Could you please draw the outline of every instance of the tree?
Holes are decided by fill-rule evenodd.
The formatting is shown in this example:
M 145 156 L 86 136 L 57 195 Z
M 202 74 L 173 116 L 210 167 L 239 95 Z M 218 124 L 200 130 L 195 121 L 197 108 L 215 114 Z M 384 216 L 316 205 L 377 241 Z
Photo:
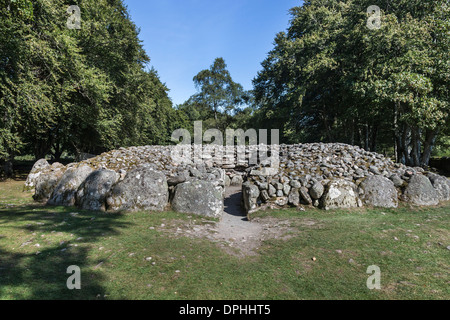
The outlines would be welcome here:
M 22 143 L 18 130 L 18 124 L 20 120 L 20 113 L 17 107 L 17 101 L 16 94 L 18 86 L 17 82 L 19 78 L 20 61 L 23 57 L 24 43 L 22 36 L 26 32 L 27 28 L 26 22 L 30 22 L 33 18 L 33 9 L 32 2 L 27 0 L 21 0 L 13 1 L 1 0 L 0 5 L 0 109 L 0 175 L 2 171 L 8 176 L 12 176 L 12 162 L 15 154 L 20 150 Z
M 217 58 L 209 69 L 200 71 L 193 79 L 195 85 L 199 92 L 188 100 L 182 108 L 192 115 L 194 111 L 193 105 L 201 117 L 205 117 L 207 113 L 212 114 L 214 122 L 210 124 L 217 128 L 225 128 L 234 114 L 245 101 L 248 95 L 240 84 L 234 82 L 227 68 L 227 66 L 223 58 Z
M 362 146 L 367 150 L 377 151 L 381 143 L 383 147 L 392 146 L 396 151 L 398 160 L 411 165 L 426 165 L 437 137 L 448 121 L 448 50 L 448 36 L 449 12 L 448 4 L 442 0 L 424 3 L 419 1 L 386 1 L 379 4 L 382 9 L 381 29 L 377 30 L 367 28 L 367 8 L 373 3 L 365 0 L 313 0 L 305 2 L 303 6 L 291 9 L 292 19 L 288 30 L 277 35 L 274 48 L 262 64 L 263 68 L 254 80 L 256 102 L 259 107 L 257 114 L 260 125 L 283 127 L 282 140 L 286 142 L 311 141 L 345 142 Z
M 150 60 L 143 48 L 138 36 L 138 31 L 121 0 L 86 0 L 80 3 L 81 29 L 71 29 L 67 27 L 69 0 L 1 0 L 0 30 L 0 161 L 11 161 L 16 154 L 32 154 L 39 159 L 51 154 L 55 159 L 59 159 L 64 151 L 74 154 L 82 152 L 97 153 L 122 146 L 142 144 L 169 144 L 172 127 L 186 121 L 182 113 L 174 109 L 168 95 L 168 89 L 160 80 L 156 71 L 148 67 Z

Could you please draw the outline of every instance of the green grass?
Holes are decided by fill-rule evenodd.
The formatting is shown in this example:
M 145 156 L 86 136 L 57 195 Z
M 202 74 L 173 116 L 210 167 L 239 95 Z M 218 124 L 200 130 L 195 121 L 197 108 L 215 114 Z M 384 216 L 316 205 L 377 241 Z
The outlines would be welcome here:
M 289 221 L 294 229 L 289 240 L 268 240 L 259 250 L 259 255 L 243 258 L 228 255 L 215 244 L 202 239 L 176 238 L 160 231 L 161 224 L 197 222 L 202 223 L 202 219 L 174 213 L 103 214 L 69 208 L 50 208 L 31 202 L 29 193 L 21 193 L 23 182 L 0 183 L 0 299 L 231 299 L 235 300 L 262 299 L 449 299 L 450 243 L 450 205 L 423 209 L 403 207 L 396 210 L 308 211 L 284 210 L 260 213 L 260 217 L 270 216 Z M 71 264 L 81 267 L 82 290 L 67 290 L 66 282 L 69 275 L 65 272 Z M 382 291 L 367 290 L 366 282 L 369 276 L 365 272 L 370 265 L 380 266 Z

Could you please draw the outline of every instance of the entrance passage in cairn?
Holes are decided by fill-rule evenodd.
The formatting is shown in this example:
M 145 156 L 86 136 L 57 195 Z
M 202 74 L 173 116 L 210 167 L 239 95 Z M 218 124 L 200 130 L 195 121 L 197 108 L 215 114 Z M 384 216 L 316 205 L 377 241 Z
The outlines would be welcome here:
M 235 218 L 235 221 L 240 220 L 248 222 L 248 220 L 245 211 L 242 206 L 242 186 L 230 186 L 226 187 L 225 194 L 224 207 L 225 207 L 224 219 L 230 219 Z
M 263 229 L 262 225 L 258 223 L 248 221 L 245 211 L 242 207 L 242 187 L 231 186 L 226 188 L 225 193 L 224 212 L 223 217 L 217 226 L 217 236 L 222 239 L 227 241 L 230 245 L 240 249 L 245 254 L 254 254 L 253 250 L 254 250 L 259 246 Z

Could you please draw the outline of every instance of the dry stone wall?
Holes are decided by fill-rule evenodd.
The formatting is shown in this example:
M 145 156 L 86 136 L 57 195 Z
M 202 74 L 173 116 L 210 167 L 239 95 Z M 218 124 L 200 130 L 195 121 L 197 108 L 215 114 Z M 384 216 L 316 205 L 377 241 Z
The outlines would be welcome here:
M 219 218 L 223 211 L 224 189 L 228 186 L 243 186 L 243 206 L 248 214 L 267 208 L 300 207 L 309 206 L 325 209 L 362 207 L 367 206 L 396 208 L 401 200 L 420 206 L 436 205 L 450 199 L 450 184 L 448 179 L 420 168 L 412 168 L 397 164 L 382 155 L 369 152 L 357 147 L 343 144 L 315 144 L 284 145 L 276 146 L 279 156 L 276 162 L 260 157 L 257 165 L 250 165 L 249 161 L 258 151 L 258 146 L 248 146 L 243 149 L 239 148 L 228 149 L 215 153 L 204 147 L 203 157 L 197 163 L 179 164 L 173 157 L 173 146 L 150 146 L 122 148 L 76 163 L 65 166 L 57 163 L 50 166 L 46 160 L 38 160 L 26 180 L 25 190 L 35 189 L 34 199 L 51 205 L 76 206 L 83 209 L 113 212 L 118 211 L 162 211 L 167 209 Z M 245 154 L 245 159 L 238 157 L 238 151 Z
M 368 152 L 358 147 L 342 144 L 318 144 L 286 145 L 280 147 L 280 165 L 278 174 L 268 176 L 262 174 L 264 167 L 258 166 L 250 169 L 247 182 L 243 184 L 246 210 L 250 213 L 266 208 L 277 208 L 289 206 L 313 206 L 327 210 L 338 208 L 352 208 L 366 206 L 388 208 L 396 208 L 401 200 L 419 206 L 437 205 L 441 202 L 450 200 L 450 183 L 448 179 L 420 168 L 412 168 L 396 163 L 380 154 Z

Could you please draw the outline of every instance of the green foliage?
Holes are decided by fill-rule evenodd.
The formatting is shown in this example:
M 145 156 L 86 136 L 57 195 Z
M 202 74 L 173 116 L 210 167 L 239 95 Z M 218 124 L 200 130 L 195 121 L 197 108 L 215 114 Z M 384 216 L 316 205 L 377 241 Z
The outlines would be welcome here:
M 37 159 L 49 154 L 57 158 L 66 150 L 74 154 L 81 152 L 97 153 L 114 148 L 139 144 L 168 144 L 172 125 L 186 120 L 172 106 L 166 86 L 161 83 L 155 70 L 147 68 L 150 60 L 144 51 L 137 30 L 121 0 L 87 0 L 79 3 L 81 14 L 81 29 L 69 29 L 66 25 L 69 15 L 66 11 L 71 2 L 60 0 L 39 0 L 35 1 L 17 0 L 4 0 L 1 5 L 0 25 L 0 159 L 5 159 L 19 153 L 33 153 Z
M 422 1 L 383 1 L 378 3 L 382 12 L 381 29 L 374 30 L 367 28 L 367 8 L 374 3 L 363 0 L 312 0 L 291 10 L 292 20 L 288 30 L 277 35 L 274 48 L 263 63 L 263 69 L 254 80 L 256 102 L 259 107 L 256 118 L 262 127 L 283 128 L 283 142 L 316 141 L 339 141 L 363 146 L 376 152 L 379 145 L 386 147 L 395 145 L 398 160 L 417 165 L 427 164 L 434 142 L 448 122 L 449 110 L 448 90 L 449 86 L 449 4 L 442 0 L 423 3 Z
M 223 58 L 217 58 L 209 69 L 203 70 L 196 75 L 193 80 L 199 92 L 192 96 L 186 102 L 179 106 L 179 110 L 183 112 L 191 122 L 199 120 L 203 121 L 204 129 L 216 128 L 224 131 L 226 128 L 235 127 L 237 123 L 245 125 L 246 120 L 250 118 L 251 109 L 243 106 L 249 104 L 250 100 L 250 93 L 243 89 L 242 85 L 234 82 L 227 68 L 227 66 Z

